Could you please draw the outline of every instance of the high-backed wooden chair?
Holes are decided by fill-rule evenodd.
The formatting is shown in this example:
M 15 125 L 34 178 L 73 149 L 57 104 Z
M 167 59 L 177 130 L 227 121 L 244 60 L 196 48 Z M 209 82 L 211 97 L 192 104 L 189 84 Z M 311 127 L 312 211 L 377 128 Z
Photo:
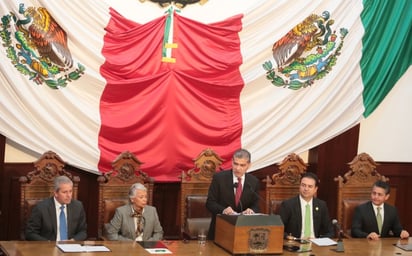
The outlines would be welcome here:
M 337 201 L 337 218 L 345 237 L 350 237 L 350 232 L 354 210 L 358 205 L 370 200 L 372 187 L 376 181 L 380 180 L 388 182 L 389 179 L 379 174 L 376 168 L 378 164 L 373 160 L 371 156 L 366 153 L 362 153 L 358 155 L 349 163 L 350 170 L 345 173 L 343 177 L 339 175 L 334 180 L 338 182 Z M 393 204 L 396 198 L 396 188 L 391 188 L 390 198 L 389 198 L 388 203 Z
M 300 156 L 294 153 L 291 153 L 284 158 L 282 162 L 278 164 L 278 168 L 280 172 L 273 174 L 271 177 L 267 176 L 265 180 L 266 184 L 265 191 L 265 212 L 269 214 L 278 214 L 280 206 L 283 200 L 296 196 L 299 192 L 300 181 L 302 174 L 306 172 L 307 164 L 302 160 Z
M 179 197 L 180 203 L 180 208 L 179 212 L 180 218 L 180 224 L 183 236 L 187 239 L 196 239 L 199 230 L 204 230 L 207 234 L 211 219 L 211 213 L 207 210 L 205 205 L 210 184 L 214 173 L 218 171 L 223 161 L 212 149 L 204 149 L 194 161 L 195 167 L 187 171 L 183 171 L 181 177 L 181 188 Z
M 120 154 L 112 163 L 112 170 L 102 175 L 97 178 L 99 189 L 98 216 L 98 239 L 104 239 L 104 225 L 109 222 L 113 218 L 116 208 L 126 204 L 129 202 L 129 198 L 128 193 L 131 185 L 138 182 L 143 184 L 146 186 L 148 194 L 148 204 L 152 206 L 153 198 L 153 192 L 154 180 L 148 176 L 145 172 L 141 171 L 139 167 L 143 164 L 133 153 L 126 151 Z
M 74 176 L 65 170 L 65 163 L 54 151 L 46 151 L 39 159 L 33 163 L 34 167 L 34 170 L 19 178 L 20 186 L 20 207 L 21 239 L 25 239 L 24 232 L 26 225 L 28 219 L 34 206 L 40 201 L 46 198 L 53 196 L 54 190 L 54 179 L 58 176 L 64 175 L 70 178 L 73 182 L 73 198 L 77 200 L 78 190 L 78 185 L 81 179 L 77 176 Z

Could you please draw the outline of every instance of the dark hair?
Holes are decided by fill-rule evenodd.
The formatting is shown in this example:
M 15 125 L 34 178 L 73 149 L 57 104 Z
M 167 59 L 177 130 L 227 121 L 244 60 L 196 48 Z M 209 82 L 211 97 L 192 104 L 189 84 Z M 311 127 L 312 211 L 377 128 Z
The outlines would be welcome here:
M 307 172 L 303 174 L 302 173 L 301 180 L 304 178 L 309 178 L 315 180 L 315 185 L 317 188 L 320 182 L 316 174 L 315 174 L 311 172 Z
M 251 156 L 250 152 L 245 149 L 238 149 L 238 151 L 237 149 L 233 155 L 233 161 L 235 158 L 246 159 L 247 159 L 248 163 L 252 162 L 251 161 Z
M 388 194 L 390 194 L 390 185 L 388 183 L 381 180 L 376 181 L 373 186 L 374 187 L 376 187 L 383 188 L 385 191 L 386 196 Z

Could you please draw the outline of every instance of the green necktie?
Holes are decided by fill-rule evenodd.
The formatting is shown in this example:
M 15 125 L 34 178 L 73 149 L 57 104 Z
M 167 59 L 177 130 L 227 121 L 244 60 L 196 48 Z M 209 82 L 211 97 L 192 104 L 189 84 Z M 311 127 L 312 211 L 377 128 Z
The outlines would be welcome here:
M 379 234 L 381 234 L 382 228 L 382 218 L 380 210 L 381 210 L 381 207 L 377 207 L 377 211 L 376 218 L 378 226 Z
M 305 213 L 304 230 L 304 237 L 306 238 L 310 238 L 311 232 L 311 217 L 310 210 L 311 212 L 310 205 L 308 204 L 306 204 L 305 209 Z

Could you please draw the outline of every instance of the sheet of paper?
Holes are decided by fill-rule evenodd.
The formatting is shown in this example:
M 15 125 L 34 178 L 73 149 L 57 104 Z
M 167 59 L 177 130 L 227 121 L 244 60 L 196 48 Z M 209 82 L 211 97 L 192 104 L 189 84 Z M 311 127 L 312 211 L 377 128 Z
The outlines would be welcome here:
M 336 245 L 337 243 L 337 242 L 329 238 L 313 238 L 315 239 L 310 239 L 310 241 L 319 246 L 327 246 Z
M 57 247 L 64 252 L 110 252 L 110 249 L 105 246 L 101 245 L 90 245 L 72 244 L 56 244 Z
M 172 254 L 172 252 L 166 248 L 147 248 L 146 251 L 147 251 L 151 254 Z

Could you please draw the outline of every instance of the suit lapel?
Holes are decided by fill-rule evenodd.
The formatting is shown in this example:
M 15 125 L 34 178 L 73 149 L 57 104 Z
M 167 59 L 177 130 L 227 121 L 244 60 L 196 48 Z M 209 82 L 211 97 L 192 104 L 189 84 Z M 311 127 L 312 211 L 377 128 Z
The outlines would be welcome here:
M 67 226 L 68 236 L 69 238 L 71 233 L 72 234 L 73 225 L 71 223 L 72 215 L 73 211 L 73 207 L 72 203 L 68 203 L 70 204 L 67 204 Z
M 387 208 L 387 207 L 385 203 L 383 204 L 384 216 L 382 220 L 382 226 L 381 235 L 384 234 L 385 234 L 389 231 L 386 231 L 386 220 L 388 219 L 389 215 L 390 214 L 388 209 Z
M 53 196 L 50 200 L 50 203 L 48 209 L 48 213 L 52 222 L 53 230 L 57 238 L 57 221 L 56 212 L 56 208 Z
M 320 226 L 321 218 L 320 204 L 319 204 L 318 200 L 315 199 L 317 198 L 313 198 L 312 206 L 313 206 L 312 212 L 313 216 L 313 223 L 314 233 L 316 237 L 318 237 L 318 233 L 317 235 L 316 230 L 318 230 Z
M 230 195 L 230 200 L 232 205 L 234 205 L 234 209 L 236 208 L 235 201 L 234 185 L 233 180 L 233 170 L 229 171 L 227 176 L 226 179 L 225 183 L 227 184 L 228 191 L 228 195 Z
M 374 210 L 372 202 L 369 202 L 368 206 L 367 204 L 367 215 L 365 216 L 373 216 L 372 221 L 371 219 L 369 223 L 373 223 L 374 229 L 376 233 L 379 233 L 378 226 L 376 218 L 376 214 Z
M 299 233 L 299 237 L 302 230 L 302 220 L 303 216 L 302 215 L 302 211 L 301 206 L 300 199 L 299 195 L 295 197 L 293 208 L 293 211 L 296 211 L 296 213 L 291 215 L 293 216 L 293 215 L 297 216 L 296 222 L 298 227 L 298 229 L 297 233 Z
M 136 227 L 135 218 L 133 217 L 127 217 L 125 219 L 127 223 L 128 230 L 132 236 L 135 241 L 136 238 Z M 128 203 L 127 214 L 129 216 L 133 213 L 132 209 L 132 205 Z

